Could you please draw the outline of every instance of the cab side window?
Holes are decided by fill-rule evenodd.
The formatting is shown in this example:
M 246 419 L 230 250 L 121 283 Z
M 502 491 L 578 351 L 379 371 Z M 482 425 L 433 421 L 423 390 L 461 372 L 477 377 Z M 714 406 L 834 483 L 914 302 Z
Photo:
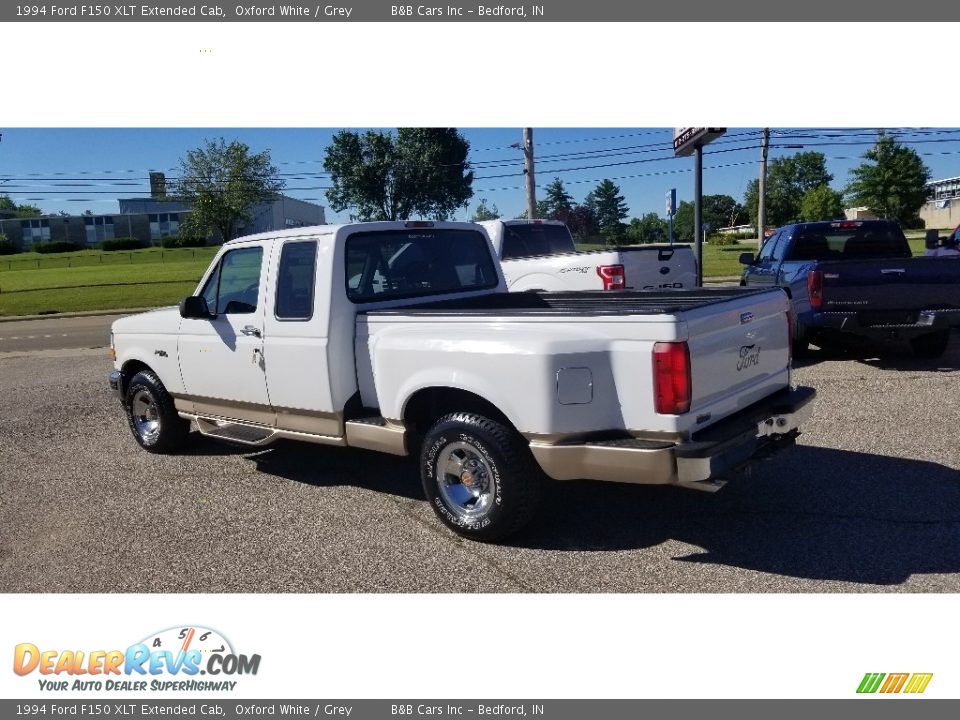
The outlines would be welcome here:
M 775 248 L 782 234 L 778 232 L 770 236 L 766 241 L 761 248 L 758 258 L 761 261 L 769 261 L 773 259 Z
M 277 284 L 275 314 L 278 319 L 289 320 L 309 320 L 312 316 L 316 270 L 317 243 L 313 241 L 289 242 L 284 245 L 281 251 Z
M 259 293 L 263 251 L 262 247 L 249 247 L 230 251 L 224 254 L 219 263 L 209 278 L 201 293 L 205 299 L 209 309 L 214 315 L 225 314 L 248 314 L 257 311 Z

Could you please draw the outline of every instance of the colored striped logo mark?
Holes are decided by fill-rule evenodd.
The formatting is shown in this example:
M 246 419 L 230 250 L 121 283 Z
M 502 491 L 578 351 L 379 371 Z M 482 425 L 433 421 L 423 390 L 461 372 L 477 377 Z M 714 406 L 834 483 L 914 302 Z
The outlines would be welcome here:
M 933 673 L 866 673 L 857 689 L 856 693 L 863 694 L 882 693 L 886 694 L 899 693 L 919 694 L 924 692 L 932 677 Z

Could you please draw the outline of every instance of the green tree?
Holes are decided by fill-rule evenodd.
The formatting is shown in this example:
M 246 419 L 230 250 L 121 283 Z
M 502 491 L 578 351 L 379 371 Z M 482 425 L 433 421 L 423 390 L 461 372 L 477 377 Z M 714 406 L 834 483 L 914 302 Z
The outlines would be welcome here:
M 693 203 L 686 201 L 679 201 L 674 217 L 674 237 L 676 241 L 683 242 L 693 242 L 694 238 L 694 207 Z
M 467 160 L 470 143 L 454 128 L 400 128 L 397 132 L 369 131 L 362 134 L 345 130 L 336 134 L 326 150 L 324 169 L 331 173 L 332 187 L 326 194 L 332 209 L 339 212 L 350 208 L 356 211 L 355 217 L 361 220 L 399 220 L 417 216 L 443 220 L 451 217 L 458 208 L 465 207 L 472 196 L 473 173 Z
M 479 222 L 498 219 L 501 215 L 495 203 L 492 207 L 487 207 L 487 200 L 482 197 L 471 218 L 473 222 Z
M 566 224 L 576 242 L 581 243 L 595 240 L 598 230 L 596 219 L 591 208 L 584 204 L 577 204 L 566 210 L 560 210 L 554 219 L 560 220 Z
M 544 219 L 556 219 L 550 213 L 546 201 L 541 200 L 536 202 L 536 212 L 537 218 Z M 516 214 L 515 219 L 528 219 L 528 213 L 526 209 Z
M 179 234 L 184 237 L 208 237 L 215 229 L 224 241 L 232 239 L 240 226 L 251 219 L 250 210 L 255 205 L 275 198 L 283 189 L 284 183 L 278 176 L 278 170 L 271 162 L 269 151 L 251 154 L 249 146 L 239 141 L 227 142 L 222 138 L 216 140 L 206 140 L 203 147 L 188 151 L 186 157 L 180 159 L 179 176 L 175 183 L 175 198 L 191 205 L 191 212 L 182 218 Z
M 593 212 L 600 232 L 608 242 L 616 241 L 622 237 L 625 229 L 622 221 L 628 217 L 629 210 L 619 187 L 609 179 L 604 179 L 587 197 L 584 202 Z
M 8 212 L 12 212 L 16 218 L 28 218 L 39 217 L 43 214 L 40 208 L 33 205 L 19 205 L 12 200 L 8 195 L 0 195 L 0 211 Z
M 703 195 L 702 222 L 710 226 L 711 231 L 715 231 L 722 227 L 729 227 L 747 223 L 749 218 L 746 208 L 729 195 L 721 194 L 717 195 Z
M 641 244 L 657 242 L 663 242 L 668 240 L 668 222 L 654 212 L 646 213 L 642 218 L 633 218 L 626 230 L 626 237 L 632 244 Z
M 573 206 L 573 198 L 566 190 L 562 182 L 559 178 L 555 178 L 545 189 L 544 207 L 546 211 L 543 215 L 544 218 L 556 219 L 558 213 L 570 210 Z
M 926 184 L 930 178 L 930 172 L 914 149 L 903 146 L 892 137 L 881 132 L 875 145 L 863 155 L 866 162 L 851 170 L 852 179 L 846 189 L 846 196 L 852 205 L 865 206 L 882 218 L 893 219 L 911 225 L 927 198 Z
M 809 191 L 802 197 L 799 216 L 801 220 L 809 222 L 843 218 L 843 210 L 842 195 L 827 185 L 822 185 Z
M 826 170 L 826 159 L 823 153 L 808 151 L 791 156 L 774 158 L 768 165 L 766 195 L 766 221 L 768 225 L 779 226 L 798 219 L 800 215 L 800 206 L 804 195 L 811 189 L 828 184 L 834 177 Z M 759 194 L 758 187 L 758 180 L 754 179 L 749 183 L 744 199 L 744 204 L 748 210 L 751 224 L 757 224 Z

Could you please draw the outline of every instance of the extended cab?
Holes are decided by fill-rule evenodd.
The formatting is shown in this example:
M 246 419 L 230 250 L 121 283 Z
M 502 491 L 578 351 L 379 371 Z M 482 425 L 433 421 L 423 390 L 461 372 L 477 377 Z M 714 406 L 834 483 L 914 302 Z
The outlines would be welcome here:
M 696 262 L 691 246 L 658 244 L 618 247 L 608 249 L 578 252 L 569 229 L 563 222 L 554 220 L 493 220 L 480 223 L 488 233 L 501 264 L 510 291 L 541 290 L 545 291 L 690 289 L 696 286 Z
M 888 220 L 855 220 L 796 224 L 779 228 L 766 240 L 758 256 L 745 252 L 740 259 L 746 266 L 740 284 L 749 287 L 783 287 L 791 297 L 796 320 L 793 351 L 798 355 L 806 351 L 810 343 L 821 344 L 843 335 L 864 338 L 909 340 L 915 354 L 922 357 L 937 357 L 946 350 L 951 326 L 960 325 L 960 257 L 912 257 L 912 251 L 899 225 Z
M 113 324 L 111 340 L 115 368 L 109 383 L 118 392 L 136 442 L 150 452 L 175 452 L 183 446 L 192 420 L 203 435 L 259 447 L 280 438 L 419 456 L 423 486 L 435 513 L 453 530 L 472 539 L 494 540 L 516 530 L 530 518 L 546 480 L 588 479 L 717 488 L 721 479 L 765 448 L 790 444 L 811 410 L 812 389 L 790 387 L 788 302 L 782 290 L 724 289 L 644 293 L 509 293 L 487 238 L 478 226 L 466 223 L 386 222 L 292 229 L 238 239 L 224 244 L 192 296 L 179 305 L 121 319 Z

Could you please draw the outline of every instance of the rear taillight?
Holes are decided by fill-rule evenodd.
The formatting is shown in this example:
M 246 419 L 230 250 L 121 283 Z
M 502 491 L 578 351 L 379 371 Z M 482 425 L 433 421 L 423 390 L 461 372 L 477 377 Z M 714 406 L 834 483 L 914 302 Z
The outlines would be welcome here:
M 656 342 L 653 349 L 654 388 L 655 409 L 658 414 L 683 414 L 690 410 L 692 388 L 689 350 L 686 342 Z
M 807 277 L 807 286 L 809 299 L 812 309 L 816 310 L 820 310 L 823 300 L 823 272 L 819 270 L 812 270 Z
M 597 273 L 603 282 L 603 290 L 620 290 L 625 288 L 625 275 L 624 266 L 620 264 L 613 265 L 597 266 Z

